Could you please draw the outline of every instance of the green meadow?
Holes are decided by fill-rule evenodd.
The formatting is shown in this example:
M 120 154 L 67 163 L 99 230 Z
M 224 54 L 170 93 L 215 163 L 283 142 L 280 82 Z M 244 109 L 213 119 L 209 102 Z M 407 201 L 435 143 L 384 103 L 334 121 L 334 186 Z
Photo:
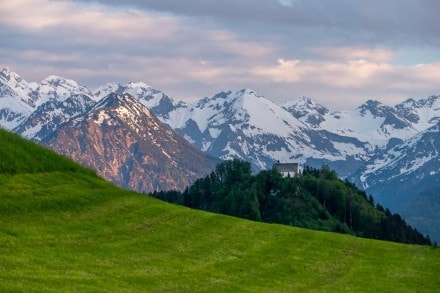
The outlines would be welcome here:
M 147 196 L 120 189 L 102 180 L 92 172 L 76 165 L 69 160 L 3 131 L 0 131 L 0 227 L 0 292 L 299 292 L 303 291 L 332 292 L 349 291 L 364 292 L 437 292 L 440 287 L 440 249 L 427 246 L 408 245 L 358 238 L 352 236 L 249 221 L 190 209 L 162 202 Z

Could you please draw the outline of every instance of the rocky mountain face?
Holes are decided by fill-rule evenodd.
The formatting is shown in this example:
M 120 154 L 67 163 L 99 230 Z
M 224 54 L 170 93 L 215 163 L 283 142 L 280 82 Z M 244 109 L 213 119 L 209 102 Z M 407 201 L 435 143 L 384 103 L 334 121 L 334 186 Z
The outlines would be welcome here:
M 423 191 L 440 185 L 440 123 L 437 124 L 407 140 L 380 154 L 368 162 L 361 168 L 357 171 L 356 175 L 352 177 L 353 181 L 375 195 L 376 199 L 391 209 L 397 211 L 403 208 L 420 193 Z
M 99 91 L 93 92 L 73 81 L 53 76 L 47 78 L 39 84 L 35 83 L 29 84 L 16 74 L 4 68 L 0 76 L 0 126 L 16 132 L 28 138 L 48 146 L 56 151 L 96 170 L 105 178 L 123 187 L 143 192 L 166 189 L 174 189 L 181 190 L 197 179 L 211 172 L 219 161 L 218 159 L 208 156 L 196 148 L 155 117 L 144 104 L 152 101 L 144 95 L 142 100 L 117 90 Z M 158 91 L 151 90 L 147 94 L 156 95 Z M 150 90 L 150 86 L 142 85 L 145 89 Z M 130 83 L 126 88 L 135 87 Z M 166 100 L 161 95 L 159 100 Z M 163 102 L 157 105 L 159 109 Z
M 196 180 L 202 173 L 206 174 L 213 170 L 217 161 L 209 158 L 157 119 L 149 110 L 130 95 L 112 93 L 106 96 L 84 115 L 72 120 L 60 126 L 54 134 L 42 141 L 58 152 L 71 157 L 82 164 L 96 169 L 103 177 L 129 189 L 147 192 L 155 190 L 170 189 L 179 190 Z

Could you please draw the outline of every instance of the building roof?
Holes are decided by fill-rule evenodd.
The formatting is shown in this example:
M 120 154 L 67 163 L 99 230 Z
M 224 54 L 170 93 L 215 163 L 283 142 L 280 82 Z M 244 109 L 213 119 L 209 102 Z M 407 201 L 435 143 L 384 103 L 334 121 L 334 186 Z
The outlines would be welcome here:
M 299 164 L 297 163 L 275 163 L 273 166 L 274 169 L 275 167 L 278 171 L 283 172 L 297 172 L 299 167 Z

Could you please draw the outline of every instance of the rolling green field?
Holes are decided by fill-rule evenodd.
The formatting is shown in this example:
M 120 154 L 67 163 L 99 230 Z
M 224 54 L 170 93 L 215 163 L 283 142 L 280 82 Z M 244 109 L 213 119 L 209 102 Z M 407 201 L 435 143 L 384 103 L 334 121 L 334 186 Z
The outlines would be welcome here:
M 189 209 L 165 203 L 146 196 L 119 189 L 99 178 L 92 172 L 77 166 L 70 161 L 0 130 L 0 159 L 10 163 L 0 165 L 0 292 L 58 292 L 62 291 L 85 292 L 199 292 L 299 292 L 303 291 L 436 292 L 440 287 L 440 249 L 357 238 L 350 236 L 254 222 Z

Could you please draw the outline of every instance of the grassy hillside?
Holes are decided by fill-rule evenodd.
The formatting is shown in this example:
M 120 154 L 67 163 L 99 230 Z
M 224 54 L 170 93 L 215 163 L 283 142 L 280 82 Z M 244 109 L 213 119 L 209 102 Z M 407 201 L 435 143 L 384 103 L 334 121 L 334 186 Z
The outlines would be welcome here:
M 53 152 L 35 144 L 26 141 L 17 135 L 12 134 L 0 128 L 0 173 L 10 173 L 8 174 L 25 173 L 47 172 L 56 171 L 68 171 L 84 173 L 91 175 L 93 172 L 78 165 L 71 160 L 67 158 L 60 156 Z
M 10 143 L 8 157 L 16 167 L 0 173 L 0 291 L 69 291 L 82 292 L 86 291 L 141 292 L 186 291 L 248 292 L 263 291 L 277 292 L 308 291 L 378 291 L 409 292 L 418 291 L 435 292 L 440 286 L 440 250 L 425 246 L 406 245 L 365 239 L 344 235 L 313 231 L 284 226 L 259 223 L 193 210 L 164 203 L 148 197 L 119 189 L 103 181 L 90 172 L 14 136 L 1 132 L 0 149 Z M 52 161 L 38 159 L 39 155 L 48 155 Z M 20 157 L 14 158 L 14 149 L 24 161 L 17 163 Z M 33 154 L 27 154 L 22 150 L 33 149 Z M 33 162 L 44 162 L 43 167 L 38 164 Z M 60 168 L 55 162 L 60 159 Z M 28 167 L 27 158 L 32 162 Z

